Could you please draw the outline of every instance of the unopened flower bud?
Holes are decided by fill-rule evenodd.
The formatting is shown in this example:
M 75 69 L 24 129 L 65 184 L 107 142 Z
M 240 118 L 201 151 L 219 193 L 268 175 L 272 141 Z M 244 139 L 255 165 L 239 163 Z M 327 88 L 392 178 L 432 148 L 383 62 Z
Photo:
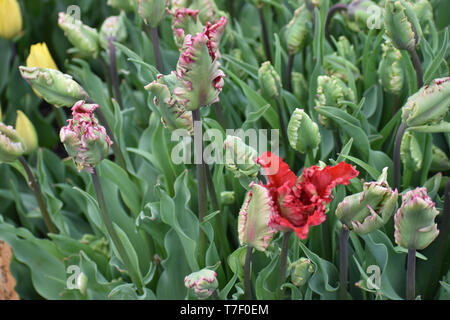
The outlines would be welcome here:
M 22 31 L 22 17 L 19 4 L 17 0 L 0 0 L 0 37 L 9 40 L 14 38 L 19 35 Z
M 440 212 L 435 208 L 435 204 L 428 195 L 426 188 L 417 188 L 409 191 L 402 196 L 402 205 L 394 216 L 395 228 L 394 238 L 396 243 L 403 248 L 420 250 L 425 248 L 438 236 L 439 231 L 435 222 L 435 218 Z
M 237 178 L 244 176 L 255 177 L 259 170 L 260 166 L 255 162 L 257 158 L 257 154 L 256 150 L 244 143 L 239 137 L 235 136 L 227 136 L 224 142 L 225 154 L 225 166 L 228 170 L 232 171 Z
M 96 58 L 98 54 L 99 50 L 99 35 L 97 30 L 88 26 L 83 24 L 80 20 L 78 20 L 64 12 L 60 12 L 58 18 L 58 25 L 64 32 L 71 44 L 76 48 L 78 53 L 82 56 Z
M 304 257 L 301 257 L 301 258 L 294 262 L 290 265 L 291 275 L 291 280 L 293 284 L 297 287 L 301 287 L 305 285 L 308 281 L 310 277 L 314 274 L 315 270 L 314 266 L 310 260 Z
M 23 155 L 24 151 L 22 140 L 19 134 L 15 131 L 13 127 L 7 126 L 0 121 L 0 162 L 13 162 L 18 158 Z
M 275 231 L 268 223 L 272 214 L 273 206 L 272 199 L 269 194 L 269 190 L 260 185 L 252 183 L 250 189 L 245 198 L 239 214 L 238 223 L 239 240 L 241 245 L 248 245 L 260 251 L 265 251 L 272 239 Z
M 432 162 L 430 168 L 430 170 L 435 172 L 440 171 L 446 171 L 450 170 L 450 161 L 447 154 L 444 151 L 437 147 L 437 146 L 433 145 L 432 150 Z
M 299 100 L 297 101 L 307 101 L 308 93 L 308 85 L 306 80 L 303 74 L 298 72 L 293 71 L 291 75 L 292 79 L 292 88 L 294 96 Z
M 189 34 L 194 35 L 202 31 L 202 26 L 198 18 L 199 10 L 193 10 L 186 8 L 177 9 L 172 13 L 173 17 L 173 21 L 172 28 L 174 34 L 174 38 L 175 42 L 180 49 L 181 50 L 183 46 L 185 37 Z
M 235 192 L 233 191 L 224 191 L 220 193 L 221 203 L 225 205 L 229 205 L 234 204 L 235 200 Z
M 198 299 L 203 300 L 208 299 L 218 287 L 217 275 L 215 271 L 205 268 L 201 270 L 193 273 L 185 277 L 184 282 L 186 288 L 193 289 L 193 291 L 198 298 Z
M 412 132 L 406 131 L 402 139 L 400 150 L 400 155 L 404 166 L 408 169 L 412 171 L 419 171 L 422 167 L 423 156 L 422 152 L 421 147 L 416 138 Z
M 100 105 L 85 104 L 84 101 L 78 101 L 72 108 L 73 119 L 68 120 L 69 124 L 61 129 L 60 134 L 61 141 L 64 145 L 69 156 L 73 158 L 76 165 L 79 171 L 84 170 L 91 172 L 98 163 L 108 155 L 112 142 L 108 136 L 104 127 L 99 124 L 93 113 L 95 109 Z
M 216 23 L 220 18 L 220 17 L 225 15 L 226 13 L 222 11 L 219 10 L 214 0 L 194 0 L 190 1 L 192 2 L 190 6 L 189 7 L 194 10 L 198 10 L 199 12 L 199 18 L 201 23 L 206 24 L 209 20 L 209 22 Z
M 434 24 L 433 8 L 429 0 L 416 0 L 416 2 L 412 4 L 413 9 L 416 15 L 424 33 L 424 34 L 428 34 L 430 30 L 430 24 Z
M 258 71 L 258 78 L 262 93 L 268 97 L 274 98 L 278 97 L 281 91 L 282 85 L 280 77 L 269 61 L 263 63 Z
M 83 272 L 81 272 L 76 279 L 76 285 L 81 294 L 84 296 L 86 295 L 87 291 L 88 278 L 87 277 Z
M 339 204 L 336 210 L 336 217 L 349 228 L 360 234 L 366 234 L 378 229 L 385 225 L 397 208 L 398 190 L 393 191 L 389 186 L 387 182 L 387 174 L 388 168 L 386 167 L 377 181 L 364 183 L 363 191 L 359 193 L 348 196 Z
M 135 1 L 137 0 L 108 0 L 107 3 L 107 5 L 111 6 L 111 7 L 129 12 L 133 11 L 135 7 Z
M 318 125 L 305 113 L 303 109 L 296 108 L 293 113 L 289 122 L 287 129 L 287 134 L 291 147 L 299 152 L 304 153 L 316 148 L 319 144 L 321 140 Z
M 402 118 L 408 127 L 412 127 L 438 123 L 440 121 L 447 115 L 450 109 L 450 77 L 433 80 L 431 84 L 420 88 L 418 92 L 409 97 L 402 109 Z
M 351 21 L 348 21 L 348 25 L 351 30 L 356 32 L 364 29 L 371 28 L 380 29 L 382 25 L 383 14 L 382 16 L 383 9 L 377 5 L 374 1 L 368 0 L 354 0 L 348 5 L 347 9 L 348 19 Z
M 415 50 L 415 47 L 419 44 L 419 40 L 422 32 L 418 19 L 411 5 L 406 0 L 385 0 L 385 11 L 384 20 L 386 32 L 398 49 L 405 50 Z
M 285 36 L 289 54 L 294 55 L 300 52 L 306 44 L 306 40 L 309 32 L 308 27 L 312 25 L 312 16 L 311 12 L 307 9 L 305 5 L 301 5 L 295 12 L 293 17 L 286 27 L 286 31 Z
M 385 89 L 387 91 L 393 94 L 398 95 L 400 94 L 403 87 L 405 78 L 403 68 L 401 64 L 402 56 L 401 51 L 394 47 L 391 41 L 388 41 L 384 44 L 382 44 L 382 48 L 383 52 L 380 64 L 379 65 L 378 74 L 380 78 L 380 82 Z
M 31 45 L 29 54 L 27 58 L 26 63 L 27 67 L 36 67 L 54 69 L 58 70 L 58 69 L 45 42 L 41 43 L 38 43 Z
M 22 111 L 18 110 L 17 113 L 17 117 L 15 127 L 16 132 L 20 135 L 24 149 L 24 154 L 30 154 L 34 152 L 38 147 L 38 137 L 34 126 L 28 118 Z
M 103 23 L 100 29 L 99 37 L 101 46 L 108 51 L 109 47 L 109 38 L 113 38 L 114 41 L 118 42 L 122 42 L 126 40 L 127 36 L 127 32 L 126 27 L 124 21 L 124 14 L 123 12 L 118 16 L 112 16 L 107 18 Z
M 338 51 L 340 56 L 344 58 L 353 64 L 356 64 L 357 60 L 356 55 L 354 48 L 354 47 L 346 37 L 342 36 L 341 35 L 336 43 L 337 51 Z
M 138 10 L 139 14 L 146 24 L 147 24 L 154 28 L 161 22 L 165 15 L 169 0 L 138 0 L 139 6 Z
M 22 76 L 39 94 L 45 100 L 49 103 L 57 107 L 67 106 L 71 106 L 81 99 L 87 99 L 88 95 L 84 89 L 75 81 L 72 78 L 72 77 L 57 70 L 49 69 L 45 68 L 29 67 L 20 66 L 19 69 Z

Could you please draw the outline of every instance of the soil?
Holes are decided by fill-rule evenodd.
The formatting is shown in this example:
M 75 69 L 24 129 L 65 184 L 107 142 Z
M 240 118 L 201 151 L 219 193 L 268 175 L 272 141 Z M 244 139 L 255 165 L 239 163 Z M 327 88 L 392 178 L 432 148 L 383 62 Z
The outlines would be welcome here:
M 14 290 L 16 282 L 11 273 L 9 267 L 12 254 L 12 250 L 8 244 L 0 240 L 0 300 L 18 300 L 20 299 L 18 295 Z

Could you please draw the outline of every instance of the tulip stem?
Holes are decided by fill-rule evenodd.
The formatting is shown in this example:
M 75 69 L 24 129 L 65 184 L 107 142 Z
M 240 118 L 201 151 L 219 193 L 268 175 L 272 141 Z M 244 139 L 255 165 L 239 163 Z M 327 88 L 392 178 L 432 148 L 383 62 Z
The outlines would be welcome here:
M 416 260 L 415 256 L 416 254 L 416 250 L 414 249 L 408 249 L 407 264 L 407 275 L 406 292 L 407 300 L 414 300 L 415 298 L 415 276 Z
M 280 129 L 281 133 L 281 137 L 286 150 L 287 151 L 289 147 L 289 142 L 288 144 L 286 129 L 283 114 L 281 106 L 281 98 L 279 97 L 277 97 L 273 100 L 275 100 L 279 117 Z
M 292 73 L 295 55 L 294 54 L 290 54 L 288 60 L 286 72 L 286 87 L 287 91 L 292 92 Z
M 330 39 L 330 36 L 328 31 L 329 27 L 329 25 L 331 22 L 332 17 L 339 11 L 343 10 L 347 10 L 348 7 L 347 4 L 341 3 L 340 3 L 333 5 L 329 10 L 326 18 L 325 27 L 325 35 L 328 40 Z
M 117 72 L 116 53 L 116 49 L 113 43 L 115 40 L 115 38 L 110 36 L 109 41 L 109 53 L 110 63 L 109 67 L 111 80 L 113 89 L 114 97 L 117 101 L 119 105 L 121 110 L 123 110 L 123 103 L 120 91 L 120 87 L 118 74 Z
M 158 31 L 158 27 L 149 27 L 150 31 L 149 31 L 152 43 L 156 67 L 159 72 L 163 73 L 163 67 L 161 53 L 160 49 Z
M 400 150 L 402 138 L 407 128 L 406 123 L 402 122 L 398 129 L 394 145 L 394 162 L 393 166 L 394 176 L 394 186 L 393 184 L 394 189 L 399 189 L 400 185 Z
M 347 294 L 348 272 L 348 247 L 349 231 L 348 227 L 343 223 L 341 228 L 339 240 L 340 258 L 340 300 L 347 300 Z
M 266 57 L 267 60 L 270 61 L 272 60 L 271 55 L 269 40 L 266 22 L 265 21 L 263 9 L 263 5 L 262 3 L 258 6 L 258 10 L 261 27 L 262 31 L 262 35 L 263 41 Z
M 103 221 L 111 239 L 119 254 L 121 259 L 128 271 L 133 283 L 135 284 L 140 295 L 144 294 L 143 288 L 143 284 L 137 270 L 133 266 L 130 258 L 122 242 L 119 237 L 111 219 L 108 213 L 104 196 L 99 177 L 95 168 L 91 174 L 92 179 L 101 215 Z
M 419 90 L 422 86 L 423 88 L 423 72 L 421 62 L 417 53 L 415 49 L 408 50 L 408 51 L 412 59 L 413 64 L 416 72 L 418 86 Z
M 292 231 L 289 231 L 284 233 L 282 241 L 282 249 L 280 259 L 280 265 L 278 278 L 277 289 L 277 296 L 279 300 L 281 297 L 282 291 L 281 287 L 286 277 L 287 263 L 289 244 L 289 242 Z
M 28 177 L 28 181 L 29 185 L 33 192 L 36 199 L 42 215 L 43 219 L 48 231 L 51 233 L 56 234 L 58 231 L 56 227 L 52 221 L 46 207 L 40 187 L 31 169 L 26 160 L 23 156 L 19 156 L 19 160 L 24 168 Z
M 249 245 L 247 247 L 245 260 L 244 271 L 244 291 L 246 300 L 251 300 L 253 299 L 252 295 L 251 276 L 251 262 L 252 252 L 253 248 Z

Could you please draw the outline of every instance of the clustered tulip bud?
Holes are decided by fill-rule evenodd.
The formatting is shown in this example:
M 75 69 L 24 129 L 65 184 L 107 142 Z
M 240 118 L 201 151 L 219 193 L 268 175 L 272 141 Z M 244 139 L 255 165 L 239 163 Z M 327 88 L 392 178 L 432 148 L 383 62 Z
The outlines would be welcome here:
M 0 37 L 9 40 L 14 38 L 19 35 L 22 31 L 22 17 L 19 4 L 16 0 L 0 0 Z
M 280 77 L 269 61 L 265 61 L 261 66 L 258 71 L 258 78 L 262 93 L 268 97 L 274 98 L 278 97 L 281 91 L 282 85 Z
M 97 30 L 88 26 L 83 24 L 80 20 L 76 19 L 64 12 L 60 12 L 58 19 L 58 24 L 60 28 L 64 31 L 68 39 L 71 43 L 77 50 L 79 54 L 85 57 L 89 57 L 96 58 L 99 52 L 99 35 Z
M 411 5 L 406 0 L 386 0 L 385 5 L 385 9 L 384 22 L 387 35 L 391 38 L 394 44 L 398 49 L 405 50 L 414 50 L 419 43 L 419 41 L 422 31 L 417 17 Z
M 73 158 L 76 165 L 79 171 L 84 170 L 91 172 L 96 165 L 109 154 L 110 148 L 112 142 L 108 136 L 104 127 L 99 124 L 93 113 L 100 106 L 97 104 L 87 104 L 83 101 L 78 101 L 72 108 L 73 119 L 68 120 L 69 124 L 61 129 L 60 134 L 61 141 L 64 145 L 69 156 Z
M 306 39 L 308 35 L 308 26 L 312 24 L 312 16 L 311 12 L 307 9 L 305 5 L 301 5 L 294 13 L 293 17 L 286 27 L 286 32 L 285 36 L 288 49 L 290 55 L 294 55 L 298 53 L 302 50 L 306 43 Z
M 290 264 L 291 276 L 291 280 L 293 284 L 297 287 L 301 287 L 305 285 L 308 281 L 310 277 L 314 274 L 315 270 L 315 268 L 311 261 L 305 257 L 301 257 L 301 258 L 294 262 Z
M 109 49 L 109 38 L 113 38 L 114 41 L 118 42 L 122 42 L 126 40 L 127 36 L 127 32 L 126 27 L 124 21 L 125 16 L 123 12 L 118 16 L 112 16 L 107 18 L 103 23 L 100 29 L 99 37 L 100 43 L 103 48 L 107 50 Z
M 359 193 L 348 196 L 339 204 L 336 210 L 336 215 L 339 220 L 349 228 L 360 234 L 366 234 L 378 229 L 385 225 L 397 208 L 398 190 L 393 191 L 389 186 L 387 182 L 387 172 L 388 168 L 386 167 L 377 181 L 364 183 L 363 191 Z
M 244 143 L 239 137 L 235 136 L 227 136 L 224 142 L 225 154 L 225 166 L 228 170 L 232 171 L 237 178 L 242 177 L 240 176 L 256 177 L 257 174 L 260 168 L 260 166 L 255 162 L 257 158 L 257 154 L 256 150 Z
M 49 103 L 57 107 L 67 106 L 71 106 L 80 100 L 88 99 L 88 95 L 82 87 L 68 75 L 56 70 L 44 68 L 19 66 L 19 68 L 21 75 L 37 92 L 45 100 Z
M 193 290 L 198 299 L 203 300 L 208 299 L 218 287 L 217 275 L 215 271 L 205 268 L 193 273 L 185 277 L 184 281 L 185 287 Z
M 187 111 L 184 106 L 178 103 L 175 96 L 172 94 L 174 85 L 176 81 L 176 77 L 174 73 L 166 76 L 158 75 L 157 79 L 145 87 L 145 89 L 150 91 L 155 97 L 153 102 L 160 112 L 162 117 L 161 121 L 165 127 L 172 131 L 179 129 L 187 129 L 191 135 L 193 132 L 193 120 L 191 111 Z
M 38 137 L 34 126 L 28 118 L 22 111 L 18 110 L 17 113 L 17 117 L 15 127 L 16 132 L 18 133 L 21 138 L 24 149 L 24 154 L 30 154 L 34 152 L 38 147 Z
M 235 192 L 233 191 L 224 191 L 220 193 L 221 203 L 225 205 L 229 205 L 234 204 L 235 200 Z
M 199 10 L 193 10 L 185 8 L 177 9 L 172 13 L 173 17 L 173 21 L 172 28 L 174 34 L 174 38 L 175 42 L 180 50 L 182 49 L 185 37 L 189 34 L 194 35 L 202 31 L 202 26 L 198 18 Z
M 294 96 L 299 100 L 297 101 L 307 101 L 308 93 L 308 85 L 306 80 L 303 74 L 299 72 L 298 72 L 293 71 L 291 75 L 292 84 L 292 88 Z
M 18 158 L 23 155 L 24 151 L 23 144 L 22 140 L 20 136 L 12 126 L 6 126 L 4 123 L 0 122 L 0 162 L 13 162 Z
M 412 171 L 419 171 L 422 167 L 423 156 L 420 144 L 419 143 L 413 133 L 409 131 L 406 131 L 402 139 L 400 150 L 400 154 L 403 165 L 408 169 Z
M 431 171 L 446 171 L 450 170 L 450 161 L 447 154 L 442 150 L 436 146 L 434 145 L 433 144 L 432 151 L 432 162 L 430 168 Z
M 306 153 L 310 150 L 315 149 L 319 144 L 321 140 L 318 125 L 305 113 L 303 109 L 296 108 L 293 113 L 289 122 L 287 129 L 287 134 L 289 142 L 292 148 L 302 153 Z
M 402 196 L 402 205 L 394 216 L 395 228 L 394 238 L 396 243 L 403 248 L 420 250 L 425 248 L 438 236 L 439 231 L 435 222 L 435 218 L 440 212 L 435 208 L 435 204 L 428 195 L 426 188 L 417 188 L 409 191 Z
M 379 65 L 378 74 L 380 78 L 380 82 L 385 89 L 387 91 L 393 94 L 398 95 L 400 94 L 403 87 L 405 78 L 403 69 L 401 64 L 402 56 L 401 51 L 394 47 L 391 41 L 388 41 L 384 44 L 382 44 L 382 48 L 383 52 L 380 64 Z
M 260 185 L 253 183 L 250 184 L 250 189 L 245 198 L 238 217 L 238 226 L 239 240 L 241 245 L 247 245 L 260 251 L 265 251 L 272 239 L 275 232 L 276 232 L 273 228 L 269 226 L 269 222 L 270 218 L 273 213 L 273 202 L 269 194 L 269 190 Z
M 169 0 L 138 0 L 138 12 L 141 17 L 144 21 L 147 24 L 154 28 L 158 25 L 165 15 Z

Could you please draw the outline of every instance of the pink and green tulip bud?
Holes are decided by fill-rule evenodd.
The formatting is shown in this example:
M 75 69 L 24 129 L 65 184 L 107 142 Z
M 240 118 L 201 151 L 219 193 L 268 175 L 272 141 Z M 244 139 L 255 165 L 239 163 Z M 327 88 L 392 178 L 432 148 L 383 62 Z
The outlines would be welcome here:
M 434 145 L 433 144 L 432 151 L 432 162 L 430 168 L 430 170 L 435 172 L 440 171 L 449 171 L 450 169 L 450 161 L 447 154 L 442 150 L 436 146 Z
M 183 46 L 185 37 L 189 34 L 194 35 L 198 33 L 202 32 L 202 26 L 198 18 L 199 10 L 193 10 L 186 8 L 178 9 L 172 12 L 173 18 L 172 30 L 173 30 L 175 42 L 180 49 L 181 50 Z
M 138 10 L 139 14 L 146 24 L 147 24 L 154 28 L 161 22 L 165 15 L 169 2 L 169 0 L 139 0 L 139 5 Z
M 388 168 L 386 167 L 377 181 L 364 183 L 362 192 L 348 196 L 339 204 L 336 210 L 336 215 L 338 219 L 350 229 L 360 234 L 366 234 L 376 230 L 384 226 L 391 217 L 397 208 L 398 190 L 393 191 L 389 186 L 387 182 L 387 174 Z
M 218 49 L 221 37 L 225 28 L 227 21 L 223 16 L 220 21 L 214 25 L 207 23 L 202 33 L 198 33 L 194 36 L 189 34 L 185 37 L 183 46 L 177 66 L 176 73 L 178 80 L 174 93 L 178 101 L 189 111 L 195 110 L 203 106 L 207 106 L 218 101 L 218 97 L 223 88 L 225 74 L 219 69 L 220 63 L 218 60 L 220 56 Z
M 439 123 L 448 113 L 450 109 L 450 77 L 433 80 L 431 84 L 423 87 L 416 93 L 409 97 L 402 109 L 402 118 L 408 127 L 414 127 L 428 125 L 433 125 Z
M 123 11 L 119 16 L 112 16 L 107 18 L 103 23 L 100 29 L 99 37 L 102 48 L 109 51 L 109 39 L 112 38 L 117 42 L 122 42 L 126 40 L 127 36 L 127 32 L 124 20 L 125 15 Z
M 238 217 L 238 226 L 239 240 L 241 245 L 248 245 L 260 251 L 265 251 L 272 239 L 275 232 L 273 228 L 268 225 L 270 218 L 273 213 L 273 202 L 268 190 L 262 186 L 252 182 L 250 189 L 245 198 Z
M 434 22 L 433 8 L 431 4 L 428 0 L 416 0 L 416 2 L 412 4 L 413 9 L 416 15 L 424 33 L 424 34 L 428 34 L 430 31 L 430 24 L 433 24 Z
M 16 160 L 24 154 L 24 149 L 22 140 L 20 136 L 12 126 L 8 126 L 1 122 L 0 123 L 0 163 L 5 162 L 12 162 Z
M 409 131 L 406 131 L 402 139 L 400 150 L 400 155 L 403 165 L 408 169 L 414 172 L 420 170 L 422 167 L 423 155 L 421 147 L 413 133 Z
M 303 109 L 296 108 L 293 113 L 290 119 L 287 129 L 287 134 L 289 142 L 292 148 L 302 153 L 305 153 L 318 147 L 321 141 L 321 137 L 319 131 L 318 125 L 305 113 Z
M 174 84 L 176 80 L 176 75 L 173 73 L 166 76 L 159 75 L 156 80 L 145 87 L 145 89 L 150 91 L 155 96 L 154 103 L 162 115 L 161 121 L 165 127 L 171 131 L 178 129 L 187 129 L 191 135 L 193 132 L 193 123 L 192 112 L 186 110 L 183 105 L 181 105 L 177 102 L 176 98 L 172 93 Z
M 97 30 L 88 26 L 83 24 L 80 20 L 78 20 L 64 12 L 60 12 L 58 19 L 58 25 L 64 32 L 71 44 L 76 48 L 76 52 L 85 57 L 89 57 L 96 58 L 98 55 L 100 47 L 99 44 L 99 34 Z
M 69 124 L 61 129 L 60 134 L 61 141 L 64 145 L 67 152 L 73 159 L 79 171 L 85 170 L 92 173 L 94 167 L 109 154 L 110 149 L 112 142 L 106 132 L 105 128 L 99 124 L 93 113 L 100 106 L 97 104 L 87 104 L 83 101 L 78 101 L 72 108 L 73 119 L 68 120 Z
M 200 11 L 199 12 L 199 18 L 201 23 L 206 24 L 206 22 L 210 22 L 215 23 L 219 21 L 220 17 L 226 15 L 226 13 L 224 12 L 219 10 L 214 0 L 193 0 L 191 5 L 188 7 L 191 9 Z
M 137 0 L 108 0 L 107 3 L 107 5 L 117 9 L 122 10 L 129 12 L 133 11 L 135 8 L 135 1 Z
M 291 264 L 290 267 L 291 282 L 297 287 L 301 287 L 305 285 L 313 274 L 314 274 L 315 270 L 314 266 L 310 260 L 304 257 L 301 257 L 301 258 Z
M 382 22 L 383 17 L 382 13 L 383 9 L 377 5 L 374 1 L 368 0 L 357 0 L 352 2 L 348 5 L 347 12 L 348 19 L 347 22 L 348 26 L 352 31 L 357 32 L 361 30 L 365 30 L 372 27 L 373 28 L 380 29 L 382 25 L 383 21 Z
M 403 248 L 420 250 L 425 248 L 438 236 L 439 231 L 435 222 L 435 218 L 440 212 L 435 208 L 435 204 L 428 195 L 426 188 L 416 188 L 403 195 L 402 204 L 394 216 L 395 228 L 394 238 L 396 243 Z
M 310 26 L 312 26 L 312 16 L 311 12 L 307 9 L 305 5 L 301 5 L 294 13 L 293 17 L 286 27 L 285 37 L 288 49 L 289 55 L 294 55 L 300 52 L 305 46 Z
M 205 268 L 201 270 L 193 273 L 185 277 L 184 281 L 185 287 L 189 289 L 193 289 L 194 294 L 199 298 L 197 299 L 203 300 L 208 299 L 218 287 L 219 284 L 217 280 L 217 275 L 215 271 Z
M 379 65 L 378 73 L 380 80 L 380 82 L 385 89 L 387 91 L 398 96 L 401 92 L 404 84 L 405 78 L 403 69 L 401 64 L 402 56 L 401 51 L 394 47 L 391 41 L 388 41 L 384 44 L 382 44 L 382 48 L 383 52 L 380 64 Z
M 256 177 L 260 168 L 259 164 L 256 163 L 257 156 L 257 151 L 243 142 L 239 137 L 235 136 L 227 136 L 224 142 L 225 154 L 225 167 L 229 170 L 234 173 L 235 177 L 238 178 L 242 176 Z
M 261 66 L 258 71 L 258 79 L 261 90 L 264 95 L 268 97 L 274 98 L 278 97 L 281 91 L 282 85 L 280 77 L 269 61 L 265 61 Z
M 220 193 L 221 202 L 222 204 L 227 205 L 231 205 L 235 203 L 235 192 L 233 191 L 224 191 Z
M 385 7 L 384 22 L 387 35 L 391 38 L 394 44 L 398 49 L 405 50 L 414 50 L 419 43 L 419 40 L 422 34 L 422 30 L 417 17 L 410 3 L 405 0 L 385 0 Z
M 295 97 L 296 97 L 298 101 L 307 101 L 308 97 L 308 85 L 306 80 L 303 74 L 298 72 L 293 71 L 291 75 L 293 93 Z
M 34 152 L 38 147 L 38 137 L 34 125 L 22 111 L 18 110 L 17 113 L 17 117 L 15 125 L 15 129 L 21 138 L 24 149 L 24 154 L 30 154 Z
M 44 68 L 19 66 L 19 69 L 22 77 L 38 92 L 40 96 L 50 104 L 54 105 L 56 107 L 71 106 L 80 100 L 87 99 L 88 95 L 84 89 L 75 81 L 72 78 L 72 77 L 57 70 Z

